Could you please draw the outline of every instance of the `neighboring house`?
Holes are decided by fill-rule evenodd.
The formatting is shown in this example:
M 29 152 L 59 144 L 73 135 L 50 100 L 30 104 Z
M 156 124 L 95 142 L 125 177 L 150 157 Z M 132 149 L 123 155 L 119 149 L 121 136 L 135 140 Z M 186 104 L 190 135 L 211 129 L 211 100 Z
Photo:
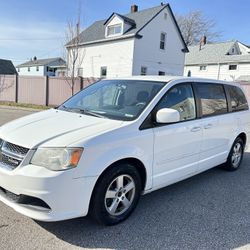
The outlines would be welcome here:
M 239 79 L 250 79 L 250 48 L 243 44 L 238 41 L 228 41 L 230 42 L 225 42 L 210 44 L 202 44 L 195 46 L 189 46 L 189 53 L 186 55 L 185 64 L 184 76 L 190 75 L 193 77 L 203 77 L 231 81 L 242 81 Z
M 138 11 L 138 6 L 135 5 L 131 6 L 131 13 L 124 15 L 114 13 L 105 20 L 97 21 L 85 30 L 79 35 L 80 43 L 80 57 L 84 54 L 81 65 L 77 67 L 78 74 L 87 77 L 120 77 L 135 75 L 163 75 L 167 74 L 174 75 L 183 75 L 185 54 L 188 50 L 169 4 L 163 4 L 155 7 Z M 69 51 L 73 46 L 74 39 L 65 46 Z M 69 68 L 73 67 L 69 60 Z
M 0 59 L 0 75 L 13 75 L 17 74 L 16 68 L 14 67 L 13 63 L 9 60 Z
M 19 75 L 23 75 L 42 76 L 55 76 L 57 71 L 62 69 L 62 66 L 66 72 L 66 63 L 63 59 L 58 57 L 58 58 L 38 59 L 35 57 L 29 61 L 24 63 L 17 66 L 16 65 L 17 72 L 18 70 Z

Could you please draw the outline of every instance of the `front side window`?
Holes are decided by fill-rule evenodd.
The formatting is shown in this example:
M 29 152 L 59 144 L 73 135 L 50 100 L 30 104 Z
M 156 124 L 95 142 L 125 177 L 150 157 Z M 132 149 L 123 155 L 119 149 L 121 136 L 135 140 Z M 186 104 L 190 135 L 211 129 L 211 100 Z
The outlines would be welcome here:
M 109 36 L 114 35 L 121 34 L 122 30 L 122 26 L 120 23 L 119 25 L 115 25 L 109 26 L 108 27 L 107 35 Z
M 165 50 L 166 37 L 166 33 L 161 33 L 160 40 L 160 48 L 161 50 Z
M 174 87 L 168 91 L 164 97 L 161 100 L 157 107 L 157 110 L 164 108 L 169 108 L 177 110 L 180 114 L 180 121 L 191 120 L 196 118 L 196 112 L 195 101 L 192 88 L 190 84 L 181 84 L 181 85 Z
M 243 92 L 239 87 L 233 86 L 227 86 L 229 95 L 230 97 L 232 111 L 248 110 L 248 104 L 245 96 Z
M 113 119 L 130 121 L 138 117 L 148 104 L 155 96 L 161 89 L 164 85 L 164 83 L 158 82 L 143 81 L 129 80 L 103 80 L 91 85 L 74 96 L 67 101 L 59 107 L 59 109 L 71 112 L 83 113 L 83 114 L 96 116 Z
M 201 101 L 202 115 L 205 116 L 213 115 L 222 114 L 227 112 L 227 103 L 223 85 L 210 83 L 203 83 L 201 84 L 197 84 L 196 88 Z

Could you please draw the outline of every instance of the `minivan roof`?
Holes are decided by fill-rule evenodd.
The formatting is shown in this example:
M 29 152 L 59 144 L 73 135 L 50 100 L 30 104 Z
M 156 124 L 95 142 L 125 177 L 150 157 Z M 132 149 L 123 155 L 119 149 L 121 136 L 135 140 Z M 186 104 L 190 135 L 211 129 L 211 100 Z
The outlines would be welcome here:
M 138 75 L 140 76 L 119 77 L 113 78 L 107 78 L 107 80 L 139 80 L 150 81 L 154 81 L 165 82 L 166 84 L 170 81 L 175 80 L 179 80 L 188 81 L 193 80 L 197 82 L 197 81 L 201 81 L 215 83 L 219 83 L 233 85 L 238 85 L 238 83 L 234 82 L 218 80 L 206 78 L 190 77 L 181 76 L 165 75 L 166 76 L 150 75 L 142 76 Z

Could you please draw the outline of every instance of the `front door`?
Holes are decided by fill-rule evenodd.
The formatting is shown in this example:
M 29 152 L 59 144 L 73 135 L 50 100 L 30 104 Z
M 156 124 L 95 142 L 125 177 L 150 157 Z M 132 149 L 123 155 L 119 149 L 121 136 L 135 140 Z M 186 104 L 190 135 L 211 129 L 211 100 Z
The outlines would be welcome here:
M 196 105 L 192 85 L 189 83 L 182 83 L 184 84 L 179 84 L 171 88 L 160 101 L 156 108 L 158 110 L 162 108 L 171 108 L 180 112 L 180 122 L 172 124 L 159 124 L 153 128 L 154 136 L 154 155 L 153 178 L 153 187 L 156 189 L 170 184 L 186 178 L 195 174 L 198 170 L 199 155 L 202 141 L 203 131 L 201 125 L 201 121 L 197 119 Z

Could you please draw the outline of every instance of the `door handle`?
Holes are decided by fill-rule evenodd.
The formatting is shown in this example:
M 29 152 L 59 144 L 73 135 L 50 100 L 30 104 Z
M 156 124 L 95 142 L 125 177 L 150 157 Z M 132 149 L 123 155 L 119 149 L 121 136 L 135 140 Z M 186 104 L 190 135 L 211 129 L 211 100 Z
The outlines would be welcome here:
M 205 126 L 204 124 L 204 129 L 208 129 L 212 127 L 214 125 L 210 124 L 206 124 Z
M 197 132 L 201 130 L 201 127 L 193 127 L 191 130 L 191 132 Z

